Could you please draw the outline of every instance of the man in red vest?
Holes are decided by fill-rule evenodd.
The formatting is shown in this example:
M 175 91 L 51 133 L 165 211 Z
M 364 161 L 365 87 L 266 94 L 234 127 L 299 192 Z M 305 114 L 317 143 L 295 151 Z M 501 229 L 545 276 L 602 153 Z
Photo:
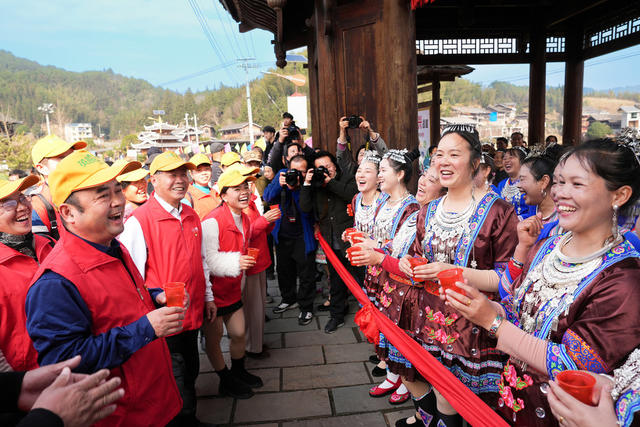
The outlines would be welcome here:
M 194 426 L 202 424 L 196 419 L 196 407 L 195 382 L 199 372 L 199 360 L 197 337 L 205 311 L 205 298 L 207 319 L 212 321 L 215 316 L 215 306 L 210 288 L 208 268 L 205 261 L 200 220 L 195 210 L 181 202 L 187 191 L 189 183 L 187 171 L 196 168 L 192 163 L 184 161 L 174 152 L 168 151 L 157 156 L 150 165 L 151 182 L 155 191 L 146 203 L 134 211 L 133 215 L 126 222 L 123 234 L 118 238 L 131 254 L 134 262 L 149 288 L 160 287 L 169 282 L 183 282 L 191 298 L 190 305 L 185 315 L 183 332 L 166 338 L 172 358 L 174 374 L 184 402 L 182 411 L 172 424 Z
M 36 273 L 26 298 L 27 330 L 38 353 L 38 360 L 41 365 L 53 364 L 79 354 L 83 357 L 76 371 L 90 373 L 105 368 L 110 369 L 112 376 L 120 377 L 125 393 L 116 410 L 99 424 L 106 426 L 146 426 L 165 425 L 179 412 L 182 404 L 171 370 L 171 359 L 163 337 L 180 332 L 185 313 L 185 307 L 154 307 L 167 301 L 161 289 L 147 289 L 127 250 L 114 238 L 123 231 L 124 194 L 115 177 L 140 167 L 138 162 L 111 167 L 86 151 L 76 151 L 62 160 L 49 178 L 52 201 L 57 207 L 66 231 Z

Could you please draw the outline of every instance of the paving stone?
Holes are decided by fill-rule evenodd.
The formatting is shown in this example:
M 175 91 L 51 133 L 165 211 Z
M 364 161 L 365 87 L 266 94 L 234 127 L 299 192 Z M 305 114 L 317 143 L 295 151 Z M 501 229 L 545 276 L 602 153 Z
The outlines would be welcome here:
M 299 313 L 299 309 L 294 309 L 296 310 L 288 310 L 283 313 L 282 314 L 282 318 L 295 318 L 297 319 Z M 325 317 L 329 315 L 329 311 L 319 311 L 318 312 L 317 307 L 321 302 L 319 303 L 315 303 L 314 306 L 313 311 L 314 309 L 313 315 L 316 317 Z
M 316 388 L 327 388 L 359 384 L 371 383 L 363 365 L 363 363 L 352 363 L 330 364 L 326 365 L 283 368 L 283 390 L 296 390 Z
M 218 396 L 219 376 L 214 372 L 208 372 L 206 373 L 200 373 L 197 378 L 195 386 L 196 390 L 196 395 L 199 398 L 205 396 Z
M 367 342 L 360 343 L 337 345 L 325 345 L 324 348 L 326 360 L 326 363 L 334 363 L 351 362 L 364 361 L 368 360 L 369 356 L 374 353 L 373 345 Z
M 405 419 L 415 414 L 415 408 L 405 409 L 398 411 L 396 411 L 385 413 L 385 417 L 387 421 L 390 426 L 394 426 L 396 422 L 401 419 Z
M 203 422 L 218 424 L 226 424 L 230 423 L 233 399 L 226 397 L 224 398 L 215 398 L 199 399 L 197 407 L 197 417 Z
M 327 390 L 313 390 L 288 392 L 257 394 L 250 399 L 237 401 L 234 423 L 269 421 L 302 418 L 317 416 L 331 416 L 331 407 Z
M 379 412 L 377 413 L 372 413 L 344 416 L 340 416 L 324 418 L 320 418 L 309 420 L 299 420 L 299 421 L 283 423 L 283 427 L 366 427 L 386 426 L 384 416 Z
M 201 354 L 199 355 L 200 363 L 200 373 L 207 372 L 213 372 L 213 369 L 211 364 L 206 354 Z M 231 361 L 230 354 L 228 353 L 223 353 L 223 357 L 228 367 L 232 366 L 231 365 Z
M 277 333 L 273 334 L 265 334 L 263 340 L 263 344 L 267 346 L 270 349 L 277 349 L 282 348 L 282 334 L 280 333 Z
M 269 392 L 275 392 L 280 391 L 280 368 L 270 368 L 268 369 L 250 369 L 249 372 L 260 377 L 263 382 L 264 386 L 253 390 L 258 393 Z
M 357 327 L 357 326 L 354 321 L 355 314 L 351 313 L 352 314 L 347 314 L 344 319 L 345 325 L 345 327 Z
M 308 346 L 310 347 L 290 348 L 269 350 L 270 357 L 262 360 L 251 359 L 247 359 L 246 363 L 248 368 L 254 369 L 261 368 L 282 367 L 303 366 L 324 364 L 324 360 L 321 346 Z
M 322 330 L 298 332 L 293 332 L 285 333 L 285 344 L 287 348 L 315 345 L 332 344 L 343 344 L 356 343 L 357 341 L 352 329 L 348 328 L 341 328 L 332 334 L 327 334 Z
M 373 398 L 369 396 L 368 391 L 371 387 L 371 384 L 353 386 L 336 388 L 332 389 L 333 399 L 336 413 L 339 414 L 377 411 L 395 408 L 388 401 L 388 396 L 377 398 Z M 410 400 L 396 407 L 414 407 Z
M 289 319 L 280 319 L 276 318 L 271 320 L 265 324 L 265 333 L 292 332 L 299 331 L 316 330 L 318 329 L 318 325 L 316 321 L 312 321 L 310 324 L 302 326 L 298 324 L 297 320 Z

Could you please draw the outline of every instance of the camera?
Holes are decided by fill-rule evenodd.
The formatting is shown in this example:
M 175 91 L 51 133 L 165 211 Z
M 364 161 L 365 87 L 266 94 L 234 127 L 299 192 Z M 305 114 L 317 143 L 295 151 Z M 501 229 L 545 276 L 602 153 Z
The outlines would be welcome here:
M 316 168 L 315 167 L 314 172 L 311 181 L 311 185 L 314 187 L 320 187 L 324 185 L 324 183 L 326 176 L 329 176 L 329 171 L 326 167 L 322 166 L 320 166 Z
M 363 120 L 360 116 L 354 115 L 352 115 L 345 118 L 344 121 L 348 121 L 348 128 L 351 129 L 358 129 Z
M 286 184 L 292 187 L 294 187 L 299 186 L 302 178 L 302 173 L 299 171 L 295 169 L 290 169 L 285 172 L 285 180 Z

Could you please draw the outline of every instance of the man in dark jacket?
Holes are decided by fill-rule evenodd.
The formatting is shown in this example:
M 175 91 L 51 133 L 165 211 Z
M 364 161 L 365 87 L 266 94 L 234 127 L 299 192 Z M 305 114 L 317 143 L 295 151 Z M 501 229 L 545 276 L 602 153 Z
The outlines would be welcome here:
M 300 207 L 305 212 L 313 212 L 322 235 L 332 248 L 342 263 L 351 269 L 350 264 L 346 261 L 345 252 L 348 245 L 340 239 L 345 229 L 353 225 L 353 218 L 348 215 L 347 206 L 358 191 L 354 176 L 350 174 L 342 174 L 337 164 L 335 156 L 327 151 L 320 151 L 314 154 L 314 169 L 309 169 L 303 186 L 300 193 Z M 344 316 L 348 308 L 347 300 L 348 291 L 345 285 L 331 264 L 329 264 L 330 294 L 330 318 L 325 328 L 325 333 L 333 333 L 338 328 L 344 325 Z M 319 174 L 325 175 L 323 179 L 313 176 Z

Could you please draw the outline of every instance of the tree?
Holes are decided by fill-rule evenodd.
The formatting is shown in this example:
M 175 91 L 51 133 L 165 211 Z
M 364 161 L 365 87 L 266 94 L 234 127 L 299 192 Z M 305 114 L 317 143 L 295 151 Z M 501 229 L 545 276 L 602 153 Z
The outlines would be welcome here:
M 122 151 L 126 151 L 132 144 L 137 143 L 139 142 L 136 134 L 130 134 L 123 137 L 121 142 L 118 148 Z
M 612 129 L 607 125 L 603 123 L 595 121 L 588 128 L 586 134 L 587 139 L 596 139 L 603 138 L 611 134 L 612 134 Z
M 32 167 L 31 158 L 31 148 L 35 143 L 35 139 L 30 135 L 20 134 L 9 139 L 4 136 L 0 136 L 0 161 L 4 161 L 10 169 L 19 169 L 28 170 Z

